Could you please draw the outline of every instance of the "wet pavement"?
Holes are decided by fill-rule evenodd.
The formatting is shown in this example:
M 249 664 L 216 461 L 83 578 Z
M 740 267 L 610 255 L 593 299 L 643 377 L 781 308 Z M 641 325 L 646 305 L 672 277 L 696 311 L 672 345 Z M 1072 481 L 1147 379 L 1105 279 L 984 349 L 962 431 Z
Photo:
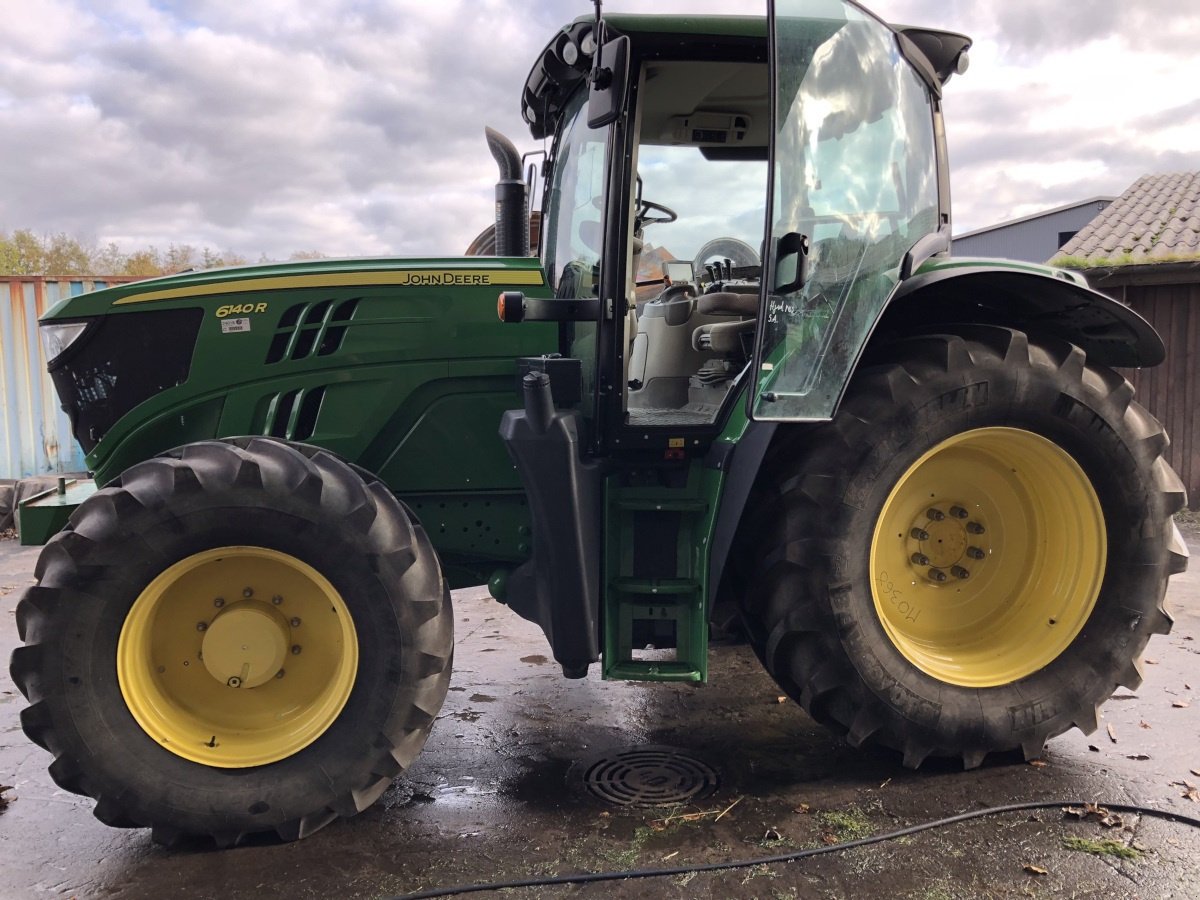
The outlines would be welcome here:
M 1171 636 L 1153 638 L 1146 654 L 1144 684 L 1134 692 L 1119 690 L 1091 737 L 1075 731 L 1054 739 L 1037 765 L 1001 758 L 969 773 L 944 764 L 909 773 L 888 757 L 852 750 L 781 696 L 745 645 L 713 646 L 707 685 L 669 685 L 563 680 L 538 630 L 475 589 L 455 592 L 456 668 L 450 694 L 423 755 L 371 810 L 295 844 L 261 844 L 223 851 L 200 848 L 168 851 L 152 844 L 148 831 L 111 829 L 92 818 L 92 801 L 60 791 L 45 772 L 51 757 L 24 737 L 17 718 L 24 702 L 7 675 L 7 659 L 16 642 L 15 593 L 31 581 L 37 550 L 3 541 L 0 549 L 0 780 L 8 806 L 0 811 L 0 898 L 50 897 L 383 897 L 439 886 L 577 872 L 665 867 L 767 856 L 876 833 L 987 806 L 1031 800 L 1062 800 L 1140 804 L 1200 818 L 1200 770 L 1200 565 L 1172 580 L 1169 596 L 1177 621 Z M 1113 828 L 1051 810 L 1001 815 L 799 862 L 649 880 L 519 889 L 505 897 L 960 898 L 1013 897 L 1200 898 L 1200 830 L 1127 813 Z M 586 793 L 582 776 L 599 757 L 649 745 L 676 748 L 718 773 L 716 792 L 694 804 L 649 810 L 614 806 Z M 1193 558 L 1200 556 L 1200 531 L 1187 534 Z

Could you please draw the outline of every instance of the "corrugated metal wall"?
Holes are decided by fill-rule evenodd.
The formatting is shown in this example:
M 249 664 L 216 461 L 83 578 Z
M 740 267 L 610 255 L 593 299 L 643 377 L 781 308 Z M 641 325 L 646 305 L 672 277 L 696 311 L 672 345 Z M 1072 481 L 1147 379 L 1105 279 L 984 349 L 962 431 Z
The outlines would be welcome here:
M 1162 337 L 1167 348 L 1166 362 L 1156 368 L 1123 371 L 1137 389 L 1137 399 L 1163 423 L 1171 439 L 1167 459 L 1179 474 L 1188 490 L 1189 507 L 1200 510 L 1200 284 L 1179 285 L 1148 285 L 1104 290 L 1126 302 L 1153 325 Z
M 0 401 L 3 405 L 3 416 L 0 420 L 0 478 L 19 478 L 37 475 L 84 471 L 84 456 L 72 436 L 68 419 L 62 411 L 48 373 L 37 327 L 37 318 L 63 296 L 72 296 L 112 284 L 138 280 L 125 277 L 107 277 L 53 278 L 0 276 Z

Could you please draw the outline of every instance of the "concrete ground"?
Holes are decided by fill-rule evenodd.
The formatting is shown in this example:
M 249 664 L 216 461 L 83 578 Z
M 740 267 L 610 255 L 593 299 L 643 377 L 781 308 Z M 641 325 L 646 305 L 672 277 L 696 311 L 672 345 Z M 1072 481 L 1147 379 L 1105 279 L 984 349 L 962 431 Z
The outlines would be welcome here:
M 383 897 L 434 887 L 560 873 L 661 867 L 759 857 L 866 835 L 992 805 L 1044 799 L 1136 803 L 1200 818 L 1200 761 L 1200 564 L 1169 588 L 1177 622 L 1171 636 L 1153 638 L 1146 653 L 1145 682 L 1136 692 L 1118 691 L 1091 737 L 1073 731 L 1052 741 L 1041 761 L 992 760 L 971 773 L 936 765 L 913 774 L 884 756 L 852 750 L 812 721 L 778 692 L 745 645 L 713 646 L 708 685 L 659 685 L 562 679 L 538 630 L 474 589 L 455 593 L 457 663 L 451 691 L 423 755 L 371 810 L 294 845 L 262 844 L 224 851 L 199 848 L 169 851 L 152 844 L 148 831 L 112 830 L 92 818 L 92 801 L 60 791 L 45 772 L 51 757 L 24 737 L 17 718 L 24 703 L 4 668 L 0 683 L 0 798 L 0 897 L 238 898 Z M 998 816 L 803 861 L 689 876 L 512 891 L 514 897 L 808 898 L 815 897 L 970 898 L 1003 897 L 1200 898 L 1200 830 L 1127 813 L 1111 828 L 1055 809 Z M 580 786 L 589 759 L 648 744 L 677 748 L 715 770 L 720 784 L 711 796 L 685 807 L 645 810 L 612 806 L 590 796 Z M 37 550 L 0 542 L 0 658 L 6 661 L 17 640 L 13 612 L 17 590 L 30 583 Z M 1200 556 L 1200 536 L 1193 530 L 1188 537 L 1193 557 Z

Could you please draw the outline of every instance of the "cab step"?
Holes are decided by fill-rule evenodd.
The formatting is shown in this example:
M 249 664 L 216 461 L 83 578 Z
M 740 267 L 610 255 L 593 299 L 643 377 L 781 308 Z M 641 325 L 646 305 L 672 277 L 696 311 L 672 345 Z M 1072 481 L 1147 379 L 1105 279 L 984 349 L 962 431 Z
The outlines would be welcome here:
M 704 493 L 700 466 L 692 463 L 685 472 L 675 470 L 666 478 L 661 470 L 617 473 L 607 479 L 603 677 L 610 679 L 666 681 L 705 681 L 707 676 L 707 534 L 713 508 Z

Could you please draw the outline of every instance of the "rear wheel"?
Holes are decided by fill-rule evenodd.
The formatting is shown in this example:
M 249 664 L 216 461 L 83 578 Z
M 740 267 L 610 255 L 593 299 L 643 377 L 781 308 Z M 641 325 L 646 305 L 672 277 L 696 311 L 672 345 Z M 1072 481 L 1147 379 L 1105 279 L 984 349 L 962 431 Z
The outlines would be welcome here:
M 764 472 L 751 522 L 761 550 L 742 612 L 753 644 L 777 682 L 819 720 L 844 733 L 855 746 L 870 741 L 899 750 L 910 767 L 930 756 L 957 756 L 970 768 L 991 752 L 1022 748 L 1028 758 L 1039 754 L 1046 740 L 1076 725 L 1089 732 L 1096 727 L 1096 707 L 1118 686 L 1140 683 L 1137 659 L 1151 634 L 1168 632 L 1172 621 L 1163 606 L 1167 578 L 1186 564 L 1186 552 L 1170 516 L 1184 504 L 1182 485 L 1161 457 L 1168 441 L 1159 424 L 1133 402 L 1129 384 L 1110 370 L 1086 365 L 1082 351 L 1068 344 L 1028 342 L 1024 334 L 1004 329 L 965 326 L 960 333 L 914 338 L 895 344 L 859 373 L 833 423 L 794 432 L 777 447 Z
M 325 452 L 264 439 L 198 443 L 133 467 L 83 505 L 38 559 L 38 585 L 28 590 L 17 609 L 24 647 L 13 653 L 12 675 L 32 704 L 21 715 L 28 736 L 56 755 L 50 771 L 59 786 L 97 799 L 96 816 L 110 825 L 153 828 L 156 840 L 169 843 L 183 836 L 208 835 L 224 846 L 261 831 L 297 840 L 334 819 L 364 810 L 419 753 L 447 690 L 453 642 L 449 599 L 435 555 L 421 527 L 382 483 Z

